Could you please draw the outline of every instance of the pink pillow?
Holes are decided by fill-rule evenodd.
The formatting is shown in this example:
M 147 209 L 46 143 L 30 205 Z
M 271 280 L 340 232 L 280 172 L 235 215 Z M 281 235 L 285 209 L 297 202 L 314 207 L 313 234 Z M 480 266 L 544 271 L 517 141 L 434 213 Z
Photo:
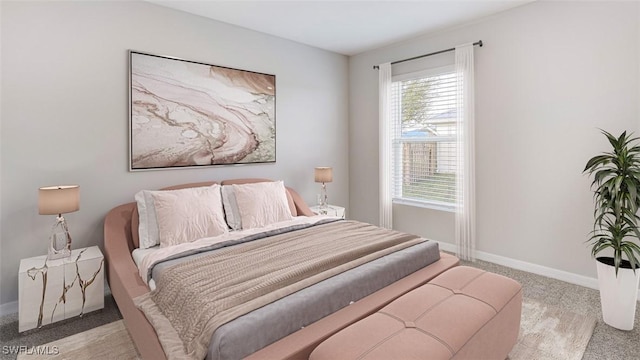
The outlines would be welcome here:
M 288 203 L 285 186 L 282 181 L 264 182 L 238 185 L 233 183 L 233 187 L 241 219 L 242 228 L 247 229 L 263 227 L 278 222 L 289 220 L 293 219 Z
M 224 218 L 220 189 L 219 184 L 208 187 L 188 188 L 179 190 L 161 191 L 152 193 L 156 210 L 159 233 L 160 247 L 166 247 L 222 234 L 228 231 Z

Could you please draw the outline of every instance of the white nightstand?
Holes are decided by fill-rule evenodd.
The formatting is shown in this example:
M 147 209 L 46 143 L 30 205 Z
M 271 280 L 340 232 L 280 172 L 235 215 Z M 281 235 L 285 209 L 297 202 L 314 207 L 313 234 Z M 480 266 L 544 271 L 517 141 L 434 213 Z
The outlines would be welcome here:
M 335 216 L 343 218 L 345 218 L 345 208 L 343 207 L 338 206 L 334 205 L 328 205 L 327 207 L 323 208 L 321 206 L 317 205 L 309 208 L 316 214 L 320 215 L 324 215 Z
M 97 245 L 91 247 L 73 250 L 70 257 L 52 260 L 48 260 L 46 255 L 21 260 L 19 271 L 19 332 L 21 332 L 58 321 L 87 313 L 104 307 L 104 258 Z

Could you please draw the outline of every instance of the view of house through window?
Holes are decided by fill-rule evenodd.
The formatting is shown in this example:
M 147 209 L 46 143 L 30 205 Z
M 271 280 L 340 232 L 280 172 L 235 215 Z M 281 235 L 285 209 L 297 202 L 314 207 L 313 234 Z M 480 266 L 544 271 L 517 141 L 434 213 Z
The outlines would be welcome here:
M 456 76 L 453 66 L 393 77 L 391 106 L 393 126 L 391 131 L 392 141 L 392 194 L 394 201 L 413 203 L 449 208 L 455 203 L 456 169 Z

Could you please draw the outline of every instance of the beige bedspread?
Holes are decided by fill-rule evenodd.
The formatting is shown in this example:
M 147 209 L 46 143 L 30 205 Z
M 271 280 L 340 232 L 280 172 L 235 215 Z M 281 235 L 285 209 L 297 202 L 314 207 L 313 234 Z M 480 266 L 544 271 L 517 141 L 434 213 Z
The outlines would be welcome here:
M 209 255 L 179 264 L 167 269 L 156 285 L 157 289 L 134 300 L 155 328 L 168 359 L 201 359 L 205 357 L 212 334 L 220 326 L 233 319 L 306 287 L 367 262 L 418 243 L 425 240 L 415 236 L 354 221 L 338 221 L 269 237 L 235 246 L 217 250 Z

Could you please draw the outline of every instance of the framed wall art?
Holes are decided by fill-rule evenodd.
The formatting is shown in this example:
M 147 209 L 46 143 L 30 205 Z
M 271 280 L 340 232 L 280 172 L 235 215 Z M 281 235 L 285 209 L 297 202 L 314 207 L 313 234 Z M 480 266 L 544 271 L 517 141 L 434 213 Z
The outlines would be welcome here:
M 276 83 L 274 75 L 230 68 L 192 61 L 143 53 L 129 50 L 130 144 L 130 171 L 141 170 L 194 167 L 230 164 L 263 163 L 276 162 Z

